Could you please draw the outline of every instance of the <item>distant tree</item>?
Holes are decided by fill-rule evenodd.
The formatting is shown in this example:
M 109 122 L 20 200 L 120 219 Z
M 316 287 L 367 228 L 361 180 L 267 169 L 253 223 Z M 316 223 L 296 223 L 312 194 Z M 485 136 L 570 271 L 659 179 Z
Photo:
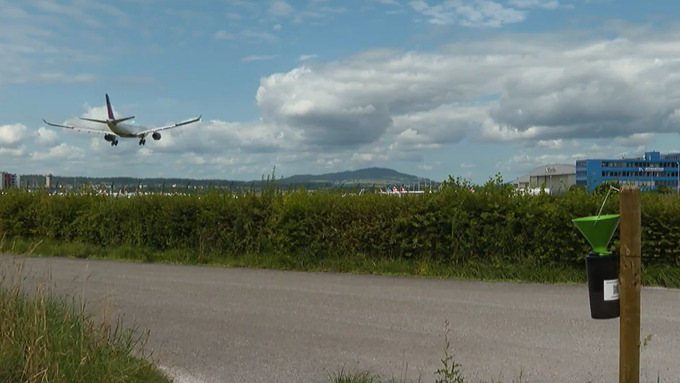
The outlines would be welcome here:
M 660 194 L 673 194 L 677 193 L 675 189 L 671 188 L 666 185 L 659 185 L 657 188 L 657 192 Z
M 574 184 L 570 186 L 567 191 L 568 194 L 579 193 L 586 193 L 587 191 L 586 187 L 576 184 Z
M 614 188 L 620 189 L 621 186 L 619 181 L 606 181 L 595 187 L 593 194 L 606 194 L 609 190 L 611 186 L 616 187 Z

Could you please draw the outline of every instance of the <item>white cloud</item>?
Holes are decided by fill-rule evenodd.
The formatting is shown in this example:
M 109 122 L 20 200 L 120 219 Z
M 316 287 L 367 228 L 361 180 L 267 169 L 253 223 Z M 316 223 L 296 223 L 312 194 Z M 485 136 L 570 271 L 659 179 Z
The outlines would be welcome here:
M 406 145 L 417 145 L 416 149 L 436 148 L 443 144 L 459 143 L 467 136 L 468 132 L 476 128 L 477 122 L 485 116 L 485 109 L 472 105 L 461 105 L 455 104 L 443 104 L 428 110 L 418 111 L 393 117 L 392 129 L 395 133 L 399 132 L 396 137 L 396 142 Z
M 59 143 L 59 137 L 57 133 L 53 130 L 44 128 L 45 127 L 41 127 L 34 133 L 35 141 L 36 143 L 42 146 L 50 147 L 54 146 Z
M 59 145 L 54 147 L 53 147 L 47 152 L 35 152 L 31 153 L 32 159 L 40 161 L 43 160 L 69 160 L 84 159 L 84 150 L 80 148 L 63 143 Z
M 625 147 L 638 147 L 646 145 L 652 142 L 654 137 L 653 133 L 636 133 L 626 137 L 616 137 L 614 141 L 615 144 Z
M 23 157 L 26 153 L 26 146 L 24 145 L 19 146 L 21 147 L 15 148 L 0 148 L 0 156 L 19 157 Z
M 581 155 L 577 154 L 544 154 L 532 156 L 526 152 L 521 152 L 523 153 L 514 156 L 506 162 L 499 163 L 497 167 L 503 170 L 529 170 L 545 164 L 568 163 L 573 163 L 580 158 L 585 158 L 586 154 Z
M 556 0 L 510 0 L 508 3 L 509 5 L 518 7 L 519 8 L 534 8 L 551 9 L 556 9 L 560 6 L 560 2 Z
M 470 1 L 456 0 L 452 0 L 446 1 L 438 5 L 431 6 L 426 2 L 422 0 L 410 1 L 409 5 L 417 12 L 427 17 L 429 23 L 442 25 L 451 24 L 457 24 L 468 27 L 500 27 L 506 24 L 511 24 L 521 22 L 526 19 L 526 12 L 506 7 L 499 3 L 487 0 L 474 0 Z
M 147 147 L 152 150 L 154 154 L 177 154 L 191 152 L 202 155 L 218 156 L 224 153 L 233 153 L 237 151 L 241 153 L 272 154 L 284 151 L 294 151 L 301 140 L 298 132 L 288 127 L 259 122 L 243 123 L 230 123 L 217 120 L 209 120 L 163 132 L 161 140 L 157 141 L 147 140 Z M 137 149 L 130 144 L 138 145 L 135 140 L 122 140 L 116 149 L 116 153 L 120 152 L 123 147 Z M 103 139 L 97 138 L 93 140 L 94 145 L 108 145 Z
M 256 31 L 250 30 L 245 30 L 240 33 L 239 36 L 243 37 L 250 40 L 260 40 L 270 42 L 275 42 L 279 40 L 279 38 L 272 34 L 267 32 Z
M 14 124 L 10 125 L 6 125 L 0 126 L 0 148 L 15 148 L 21 144 L 27 136 L 27 132 L 28 128 L 22 124 Z
M 360 54 L 346 61 L 311 68 L 304 66 L 286 73 L 274 74 L 262 80 L 256 98 L 264 116 L 280 124 L 288 124 L 301 127 L 308 142 L 315 144 L 332 141 L 336 144 L 369 144 L 388 133 L 399 135 L 409 130 L 408 124 L 418 124 L 432 142 L 438 142 L 447 136 L 455 143 L 463 133 L 478 130 L 482 140 L 548 145 L 551 140 L 582 138 L 610 138 L 654 131 L 671 133 L 678 123 L 675 111 L 680 109 L 680 92 L 676 91 L 680 77 L 674 73 L 680 62 L 675 56 L 680 48 L 668 42 L 661 44 L 652 36 L 607 41 L 581 40 L 565 35 L 546 37 L 523 36 L 524 43 L 519 52 L 510 47 L 512 38 L 506 37 L 471 43 L 454 44 L 442 53 L 400 53 L 381 51 Z M 470 102 L 466 101 L 500 93 L 500 101 Z M 343 138 L 334 136 L 341 127 L 355 133 Z M 460 116 L 460 124 L 455 126 L 456 116 Z
M 201 165 L 205 163 L 205 159 L 201 156 L 200 156 L 195 153 L 186 153 L 181 156 L 181 158 L 176 161 L 176 164 L 180 166 L 184 166 L 186 164 L 197 165 Z
M 279 56 L 275 55 L 254 55 L 252 56 L 248 56 L 241 59 L 241 62 L 260 61 L 264 61 L 273 59 Z
M 218 40 L 229 40 L 234 38 L 235 37 L 231 34 L 223 30 L 219 30 L 221 31 L 217 31 L 214 35 L 214 38 Z
M 153 150 L 145 147 L 140 149 L 139 148 L 138 155 L 141 157 L 149 157 L 153 156 Z
M 297 24 L 301 23 L 306 19 L 313 19 L 312 25 L 320 25 L 334 16 L 338 14 L 344 13 L 348 10 L 343 7 L 334 7 L 328 6 L 329 0 L 309 0 L 306 7 L 295 10 L 291 8 L 290 12 L 286 13 L 285 17 L 292 17 L 292 22 Z M 342 4 L 344 3 L 340 2 L 338 3 Z
M 385 5 L 400 5 L 398 4 L 400 3 L 395 0 L 368 0 L 370 1 L 378 3 Z
M 268 12 L 270 16 L 275 17 L 286 17 L 290 15 L 293 11 L 293 7 L 285 1 L 281 0 L 275 0 L 271 2 Z
M 257 13 L 258 11 L 258 6 L 257 2 L 253 2 L 248 0 L 225 0 L 226 3 L 232 6 L 236 7 L 240 7 L 246 9 L 250 12 L 253 13 Z
M 650 138 L 651 132 L 674 132 L 680 126 L 676 111 L 680 109 L 680 77 L 674 73 L 680 62 L 678 34 L 673 32 L 663 37 L 649 34 L 633 34 L 612 40 L 587 39 L 580 35 L 559 34 L 539 36 L 509 34 L 470 42 L 450 44 L 437 53 L 401 52 L 378 50 L 360 53 L 345 60 L 311 67 L 303 65 L 288 72 L 273 74 L 262 79 L 255 98 L 264 122 L 260 127 L 273 138 L 263 148 L 270 150 L 297 147 L 302 151 L 335 153 L 357 161 L 398 160 L 418 160 L 424 151 L 469 140 L 477 143 L 496 142 L 557 151 L 578 150 L 580 139 L 616 139 L 616 145 L 638 146 Z
M 617 158 L 635 156 L 641 156 L 644 152 L 644 147 L 640 146 L 635 148 L 626 150 L 616 145 L 599 145 L 595 144 L 578 152 L 551 153 L 549 154 L 545 153 L 533 155 L 526 151 L 521 152 L 508 160 L 497 164 L 498 168 L 506 170 L 526 171 L 542 165 L 560 163 L 573 165 L 578 159 L 595 158 Z
M 310 55 L 302 55 L 299 57 L 299 61 L 304 61 L 315 58 L 318 56 L 316 54 L 312 54 Z
M 63 73 L 55 73 L 43 72 L 14 78 L 7 82 L 17 83 L 40 82 L 74 83 L 82 83 L 95 81 L 96 77 L 92 74 L 86 74 L 70 75 Z
M 0 85 L 6 83 L 57 82 L 72 83 L 96 81 L 96 76 L 90 73 L 69 73 L 75 64 L 94 63 L 99 61 L 108 53 L 117 48 L 116 44 L 98 44 L 103 38 L 97 33 L 103 24 L 102 20 L 112 23 L 113 26 L 123 28 L 128 25 L 129 16 L 114 6 L 91 1 L 62 3 L 49 1 L 30 1 L 9 3 L 4 0 L 0 6 L 0 81 Z M 72 38 L 72 31 L 74 27 L 84 29 L 80 31 L 81 39 Z
M 325 159 L 327 158 L 320 158 L 316 160 L 316 165 L 322 167 L 326 169 L 333 169 L 338 167 L 338 165 L 342 165 L 343 164 L 343 160 L 339 158 Z
M 224 30 L 220 30 L 216 32 L 212 37 L 216 40 L 234 40 L 240 38 L 251 41 L 258 41 L 275 42 L 279 40 L 278 37 L 268 32 L 258 31 L 247 29 L 248 30 L 243 30 L 236 34 L 231 33 Z M 275 27 L 274 30 L 278 30 Z
M 573 139 L 569 140 L 562 139 L 556 139 L 540 140 L 536 141 L 533 146 L 536 148 L 539 148 L 555 150 L 564 150 L 568 149 L 575 150 L 580 148 L 581 146 L 578 141 Z

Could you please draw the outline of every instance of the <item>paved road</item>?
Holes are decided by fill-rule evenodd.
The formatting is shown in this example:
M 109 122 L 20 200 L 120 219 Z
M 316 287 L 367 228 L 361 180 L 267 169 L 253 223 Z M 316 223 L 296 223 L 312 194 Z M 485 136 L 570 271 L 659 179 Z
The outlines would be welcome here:
M 151 331 L 151 346 L 162 364 L 182 373 L 186 382 L 322 382 L 344 365 L 346 369 L 368 368 L 375 372 L 400 377 L 406 366 L 409 377 L 423 376 L 425 382 L 432 382 L 442 356 L 444 321 L 450 320 L 453 350 L 466 372 L 489 380 L 501 376 L 508 382 L 521 368 L 525 382 L 618 382 L 618 320 L 594 321 L 589 318 L 586 288 L 385 277 L 145 264 L 86 260 L 25 258 L 25 272 L 43 274 L 49 269 L 58 287 L 76 286 L 90 301 L 112 294 L 109 304 Z M 658 373 L 664 382 L 680 380 L 680 290 L 644 289 L 643 295 L 642 335 L 653 334 L 654 338 L 642 353 L 643 382 L 655 382 Z M 6 265 L 10 257 L 0 257 Z

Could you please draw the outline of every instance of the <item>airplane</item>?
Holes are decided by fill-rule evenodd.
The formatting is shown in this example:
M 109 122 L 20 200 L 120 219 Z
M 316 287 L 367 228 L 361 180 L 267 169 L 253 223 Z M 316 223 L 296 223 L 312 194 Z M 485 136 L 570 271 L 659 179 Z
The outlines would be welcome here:
M 104 139 L 109 142 L 114 146 L 118 146 L 118 138 L 139 138 L 139 145 L 145 145 L 146 141 L 146 136 L 150 134 L 154 140 L 160 140 L 161 136 L 160 131 L 171 129 L 200 121 L 202 116 L 192 119 L 169 125 L 149 129 L 143 126 L 126 123 L 126 121 L 136 118 L 133 116 L 119 118 L 115 118 L 111 105 L 109 95 L 105 93 L 108 115 L 108 119 L 104 120 L 79 117 L 81 120 L 105 124 L 111 133 L 104 130 L 78 127 L 51 123 L 43 119 L 44 124 L 51 126 L 81 131 L 85 131 L 89 133 L 104 134 Z

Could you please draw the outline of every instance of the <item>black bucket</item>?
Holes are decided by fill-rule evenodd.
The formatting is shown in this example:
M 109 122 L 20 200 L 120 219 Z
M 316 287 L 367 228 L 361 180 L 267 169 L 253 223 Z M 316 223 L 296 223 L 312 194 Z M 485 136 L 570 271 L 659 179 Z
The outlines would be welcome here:
M 590 251 L 586 257 L 586 268 L 588 284 L 591 317 L 594 319 L 613 319 L 620 317 L 619 282 L 619 255 L 615 252 L 609 255 L 602 256 Z

